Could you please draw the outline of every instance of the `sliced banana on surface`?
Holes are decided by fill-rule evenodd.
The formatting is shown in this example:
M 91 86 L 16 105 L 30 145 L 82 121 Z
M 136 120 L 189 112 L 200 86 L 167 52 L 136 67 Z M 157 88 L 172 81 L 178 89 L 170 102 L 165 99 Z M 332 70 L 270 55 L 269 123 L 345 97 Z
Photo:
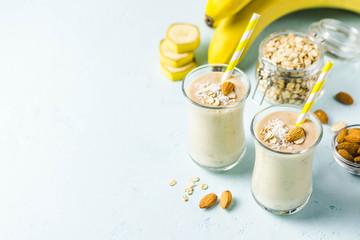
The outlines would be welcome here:
M 196 68 L 196 64 L 195 61 L 193 61 L 188 64 L 182 67 L 177 68 L 165 65 L 161 63 L 161 70 L 164 75 L 169 79 L 173 81 L 176 81 L 184 79 L 187 74 L 188 73 L 195 68 Z
M 194 25 L 190 24 L 179 23 L 177 24 L 173 24 L 168 28 L 166 36 L 166 40 L 165 40 L 168 47 L 171 51 L 178 53 L 183 53 L 193 51 L 199 46 L 200 42 L 200 35 L 198 27 Z
M 159 46 L 160 54 L 160 62 L 165 65 L 167 65 L 173 67 L 180 67 L 185 65 L 191 62 L 194 58 L 194 53 L 192 52 L 180 53 L 176 53 L 170 50 L 167 46 L 164 38 L 160 43 L 160 48 Z

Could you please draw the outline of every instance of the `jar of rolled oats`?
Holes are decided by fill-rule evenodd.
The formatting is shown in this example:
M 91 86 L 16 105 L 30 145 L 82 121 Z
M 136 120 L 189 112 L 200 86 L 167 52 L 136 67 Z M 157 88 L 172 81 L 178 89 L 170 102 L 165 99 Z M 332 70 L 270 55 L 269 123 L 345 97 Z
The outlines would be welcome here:
M 313 88 L 319 76 L 324 65 L 324 61 L 325 54 L 347 61 L 356 61 L 360 59 L 360 33 L 357 29 L 347 25 L 335 19 L 324 19 L 315 23 L 310 26 L 310 33 L 289 30 L 277 32 L 270 35 L 263 40 L 259 47 L 259 58 L 256 73 L 257 83 L 253 97 L 254 102 L 261 104 L 264 99 L 273 104 L 288 104 L 301 105 L 305 103 Z M 323 90 L 319 95 L 323 95 Z

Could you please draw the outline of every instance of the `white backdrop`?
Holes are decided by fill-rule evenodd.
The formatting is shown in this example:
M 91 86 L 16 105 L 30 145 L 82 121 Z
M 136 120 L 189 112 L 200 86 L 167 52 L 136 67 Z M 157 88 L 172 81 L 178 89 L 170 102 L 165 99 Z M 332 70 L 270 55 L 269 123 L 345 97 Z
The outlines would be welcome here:
M 0 240 L 122 239 L 260 239 L 308 239 L 359 239 L 360 179 L 347 173 L 334 161 L 330 148 L 331 133 L 328 126 L 324 126 L 324 137 L 316 152 L 313 169 L 314 191 L 308 205 L 298 214 L 291 216 L 275 216 L 259 208 L 251 196 L 250 181 L 254 158 L 254 149 L 249 129 L 250 119 L 262 108 L 248 100 L 245 112 L 247 150 L 244 161 L 228 172 L 216 173 L 205 171 L 192 163 L 186 152 L 187 108 L 181 92 L 181 82 L 171 82 L 162 75 L 159 68 L 158 44 L 165 35 L 167 27 L 174 22 L 185 22 L 198 25 L 201 32 L 201 47 L 195 52 L 198 64 L 206 64 L 208 46 L 213 32 L 202 22 L 206 1 L 176 0 L 148 1 L 112 0 L 96 1 L 1 1 L 0 9 Z M 350 64 L 336 61 L 329 77 L 325 95 L 315 104 L 314 109 L 323 109 L 328 113 L 331 123 L 341 119 L 349 123 L 359 123 L 359 89 L 360 63 Z M 254 89 L 258 45 L 263 38 L 273 32 L 285 29 L 307 30 L 310 23 L 326 17 L 334 17 L 360 28 L 359 15 L 336 10 L 310 10 L 292 14 L 273 23 L 258 37 L 239 67 L 247 73 Z M 183 188 L 189 178 L 197 175 L 210 186 L 206 193 L 214 192 L 219 194 L 227 188 L 233 192 L 234 203 L 229 212 L 218 207 L 205 211 L 198 208 L 198 202 L 205 192 L 196 190 L 187 203 L 182 202 Z M 348 92 L 356 98 L 353 106 L 343 106 L 332 98 L 339 90 Z M 179 183 L 170 189 L 168 182 L 175 178 Z

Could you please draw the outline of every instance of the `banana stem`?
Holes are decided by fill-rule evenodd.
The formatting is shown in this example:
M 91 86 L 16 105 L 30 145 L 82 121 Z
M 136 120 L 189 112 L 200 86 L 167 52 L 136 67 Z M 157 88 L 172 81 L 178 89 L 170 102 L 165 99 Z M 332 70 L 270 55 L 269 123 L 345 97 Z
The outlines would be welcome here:
M 214 23 L 213 19 L 207 15 L 205 15 L 205 22 L 209 27 L 213 27 L 213 23 Z

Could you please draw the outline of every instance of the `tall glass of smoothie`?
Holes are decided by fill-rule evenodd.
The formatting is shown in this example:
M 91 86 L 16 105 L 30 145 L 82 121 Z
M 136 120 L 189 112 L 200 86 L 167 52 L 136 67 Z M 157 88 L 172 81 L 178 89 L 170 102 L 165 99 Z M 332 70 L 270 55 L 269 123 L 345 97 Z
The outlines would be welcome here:
M 312 163 L 315 150 L 322 137 L 322 127 L 321 123 L 315 115 L 310 112 L 307 119 L 301 126 L 305 132 L 301 139 L 294 141 L 288 141 L 286 136 L 289 135 L 289 130 L 293 128 L 302 109 L 291 105 L 277 105 L 266 108 L 254 116 L 251 125 L 251 132 L 255 142 L 255 164 L 252 177 L 252 194 L 258 204 L 263 208 L 275 214 L 292 214 L 302 209 L 306 204 L 312 192 Z
M 235 68 L 231 77 L 228 81 L 233 83 L 234 89 L 229 93 L 225 95 L 221 90 L 221 79 L 226 69 L 227 65 L 223 64 L 207 64 L 199 67 L 190 72 L 183 81 L 182 90 L 185 97 L 188 101 L 189 122 L 188 131 L 188 149 L 191 159 L 200 166 L 207 169 L 222 171 L 230 169 L 240 162 L 246 150 L 245 137 L 243 123 L 243 114 L 245 102 L 249 95 L 250 89 L 250 83 L 246 74 L 237 68 Z

